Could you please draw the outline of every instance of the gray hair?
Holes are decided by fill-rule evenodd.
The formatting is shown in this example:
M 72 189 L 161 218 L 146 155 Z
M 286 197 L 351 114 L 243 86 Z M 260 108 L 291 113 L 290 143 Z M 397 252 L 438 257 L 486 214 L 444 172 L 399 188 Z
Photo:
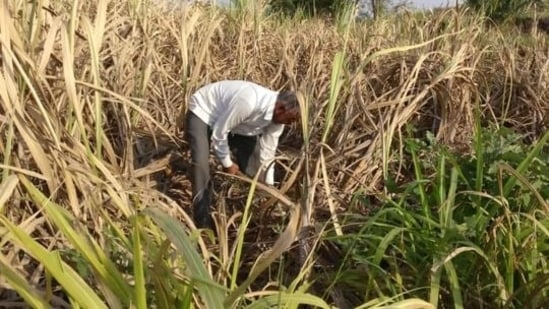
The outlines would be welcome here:
M 283 107 L 284 107 L 285 111 L 300 110 L 300 108 L 298 100 L 296 95 L 295 92 L 291 91 L 283 91 L 278 93 L 277 101 L 280 102 Z

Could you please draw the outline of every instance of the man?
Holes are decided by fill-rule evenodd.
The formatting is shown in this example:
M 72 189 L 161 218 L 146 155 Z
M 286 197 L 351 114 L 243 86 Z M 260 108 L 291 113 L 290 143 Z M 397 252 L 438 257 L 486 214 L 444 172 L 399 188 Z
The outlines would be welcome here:
M 274 184 L 274 166 L 273 161 L 278 144 L 278 140 L 283 131 L 284 127 L 297 121 L 300 117 L 300 108 L 295 94 L 289 91 L 283 92 L 277 92 L 248 81 L 228 80 L 205 85 L 193 94 L 189 100 L 185 123 L 185 132 L 191 154 L 191 173 L 193 216 L 196 225 L 200 228 L 213 228 L 213 222 L 210 216 L 210 208 L 212 197 L 212 192 L 208 159 L 211 143 L 215 154 L 227 173 L 235 175 L 241 171 L 252 177 L 259 171 L 261 181 L 269 185 Z M 231 150 L 233 150 L 236 162 L 231 159 Z

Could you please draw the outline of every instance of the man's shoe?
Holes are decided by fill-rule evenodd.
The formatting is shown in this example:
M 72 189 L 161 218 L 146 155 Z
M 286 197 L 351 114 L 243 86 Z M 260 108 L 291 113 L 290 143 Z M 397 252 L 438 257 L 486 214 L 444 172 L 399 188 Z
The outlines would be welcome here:
M 195 225 L 200 229 L 210 229 L 215 232 L 215 226 L 214 222 L 209 213 L 199 213 L 194 215 L 194 217 Z
M 215 225 L 211 215 L 209 207 L 210 203 L 210 199 L 206 197 L 197 201 L 193 207 L 193 218 L 195 225 L 199 228 L 207 228 L 215 231 Z

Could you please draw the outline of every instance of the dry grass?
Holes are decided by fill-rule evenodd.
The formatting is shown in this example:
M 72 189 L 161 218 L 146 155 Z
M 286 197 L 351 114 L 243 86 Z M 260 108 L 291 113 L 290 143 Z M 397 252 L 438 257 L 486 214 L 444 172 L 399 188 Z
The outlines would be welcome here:
M 547 130 L 549 105 L 549 46 L 544 35 L 519 35 L 519 31 L 503 33 L 482 27 L 482 21 L 466 12 L 447 12 L 424 19 L 409 15 L 395 16 L 373 23 L 356 23 L 346 32 L 341 32 L 328 20 L 301 20 L 259 16 L 251 12 L 230 13 L 207 7 L 173 9 L 162 5 L 147 6 L 139 1 L 76 2 L 74 9 L 67 1 L 2 1 L 0 5 L 0 146 L 3 190 L 0 206 L 4 215 L 49 249 L 66 247 L 66 242 L 52 227 L 40 208 L 27 197 L 26 189 L 9 175 L 25 175 L 49 198 L 67 209 L 103 244 L 107 242 L 104 231 L 108 219 L 122 223 L 144 205 L 153 205 L 192 226 L 187 214 L 189 202 L 189 184 L 184 173 L 183 155 L 186 148 L 182 140 L 177 117 L 185 110 L 187 97 L 202 84 L 223 79 L 248 79 L 275 89 L 289 88 L 300 91 L 309 107 L 308 123 L 310 147 L 303 153 L 301 131 L 297 126 L 285 132 L 281 143 L 282 167 L 277 171 L 283 187 L 279 191 L 298 203 L 304 191 L 298 189 L 306 172 L 310 180 L 305 208 L 317 212 L 311 217 L 320 221 L 327 216 L 348 211 L 364 212 L 368 209 L 350 209 L 351 196 L 359 190 L 373 196 L 383 195 L 384 175 L 400 171 L 399 153 L 403 130 L 409 123 L 419 127 L 419 134 L 431 129 L 438 139 L 465 152 L 470 151 L 474 109 L 480 107 L 484 121 L 512 127 L 534 140 Z M 43 268 L 2 237 L 4 258 L 36 286 L 43 286 Z M 336 53 L 345 50 L 341 90 L 336 101 L 333 123 L 323 144 L 319 143 L 326 127 L 325 110 L 330 99 L 332 67 Z M 246 194 L 238 196 L 243 186 L 218 174 L 216 178 L 221 203 L 237 212 L 245 204 Z M 249 248 L 277 235 L 270 227 L 284 223 L 257 217 L 250 228 Z M 275 200 L 267 198 L 259 207 L 268 211 Z M 235 225 L 236 216 L 226 224 Z

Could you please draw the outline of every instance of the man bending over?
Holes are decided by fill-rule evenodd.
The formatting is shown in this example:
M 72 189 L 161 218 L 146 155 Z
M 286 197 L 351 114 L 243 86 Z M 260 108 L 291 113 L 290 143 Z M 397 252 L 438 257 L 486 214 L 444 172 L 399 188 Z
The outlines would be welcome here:
M 279 138 L 285 126 L 300 120 L 300 108 L 295 94 L 289 91 L 277 92 L 248 81 L 227 80 L 213 83 L 203 86 L 190 97 L 185 122 L 185 132 L 191 154 L 191 174 L 193 217 L 198 228 L 213 228 L 213 221 L 210 215 L 210 208 L 212 197 L 212 190 L 208 160 L 211 144 L 217 158 L 221 163 L 228 174 L 236 174 L 241 171 L 252 177 L 259 171 L 259 180 L 269 185 L 274 184 L 274 166 L 273 161 L 278 144 Z M 232 150 L 236 163 L 231 157 Z

